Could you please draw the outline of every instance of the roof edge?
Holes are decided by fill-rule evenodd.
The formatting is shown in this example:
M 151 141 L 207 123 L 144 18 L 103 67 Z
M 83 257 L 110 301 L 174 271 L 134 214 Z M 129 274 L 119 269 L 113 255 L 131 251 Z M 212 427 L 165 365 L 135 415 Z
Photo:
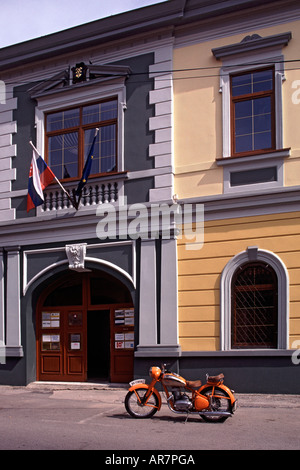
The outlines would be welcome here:
M 97 20 L 44 36 L 0 49 L 0 71 L 18 67 L 43 59 L 49 59 L 56 56 L 77 51 L 112 41 L 139 34 L 145 34 L 164 27 L 175 27 L 186 25 L 194 21 L 199 21 L 218 16 L 263 5 L 282 4 L 283 0 L 166 0 L 159 3 L 115 15 Z M 288 3 L 295 3 L 295 0 L 288 0 Z

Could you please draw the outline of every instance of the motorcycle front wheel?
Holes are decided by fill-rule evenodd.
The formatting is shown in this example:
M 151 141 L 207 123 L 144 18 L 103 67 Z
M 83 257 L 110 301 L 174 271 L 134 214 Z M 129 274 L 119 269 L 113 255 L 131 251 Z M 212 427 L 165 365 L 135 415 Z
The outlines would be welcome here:
M 204 390 L 202 394 L 209 398 L 211 403 L 209 411 L 222 412 L 231 412 L 231 404 L 229 395 L 225 391 L 220 388 L 216 386 L 213 393 L 213 387 L 209 387 Z M 205 416 L 205 411 L 199 414 L 206 422 L 224 422 L 229 416 L 218 416 L 216 413 L 216 416 Z
M 144 388 L 138 388 L 134 390 L 129 392 L 128 392 L 125 398 L 125 407 L 127 411 L 132 417 L 137 418 L 149 418 L 153 416 L 158 410 L 159 402 L 157 397 L 153 392 L 145 404 L 145 396 L 148 390 Z

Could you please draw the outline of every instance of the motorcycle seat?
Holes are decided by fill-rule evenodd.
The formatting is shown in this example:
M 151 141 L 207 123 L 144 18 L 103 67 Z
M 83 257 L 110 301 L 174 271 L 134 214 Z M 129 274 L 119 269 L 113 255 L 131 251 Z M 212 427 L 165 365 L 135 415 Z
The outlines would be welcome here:
M 188 387 L 191 388 L 195 389 L 199 389 L 200 388 L 202 383 L 201 384 L 201 380 L 196 380 L 194 381 L 188 381 L 186 382 Z
M 222 373 L 216 376 L 207 376 L 207 382 L 216 383 L 223 381 L 224 377 L 224 374 Z

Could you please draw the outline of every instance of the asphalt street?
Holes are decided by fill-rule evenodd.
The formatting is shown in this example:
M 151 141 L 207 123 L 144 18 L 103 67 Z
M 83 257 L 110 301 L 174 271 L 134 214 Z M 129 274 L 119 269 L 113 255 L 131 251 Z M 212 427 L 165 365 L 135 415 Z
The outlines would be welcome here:
M 186 423 L 186 415 L 176 415 L 169 410 L 164 399 L 162 408 L 152 419 L 138 420 L 130 417 L 125 410 L 124 401 L 127 390 L 123 387 L 111 387 L 107 385 L 55 385 L 38 383 L 23 387 L 0 386 L 0 450 L 102 450 L 102 459 L 116 454 L 110 451 L 127 451 L 126 455 L 141 450 L 165 452 L 170 451 L 193 455 L 193 451 L 210 450 L 300 450 L 299 432 L 300 426 L 300 395 L 236 395 L 238 399 L 238 407 L 235 415 L 223 423 L 213 424 L 204 422 L 198 415 L 190 415 Z

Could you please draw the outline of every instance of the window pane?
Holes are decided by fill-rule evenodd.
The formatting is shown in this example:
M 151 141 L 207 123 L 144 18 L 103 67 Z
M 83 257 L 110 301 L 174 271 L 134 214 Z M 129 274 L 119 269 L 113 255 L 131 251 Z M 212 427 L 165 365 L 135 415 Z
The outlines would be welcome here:
M 232 94 L 233 96 L 237 96 L 251 93 L 252 92 L 251 81 L 251 74 L 243 74 L 245 75 L 236 76 L 232 77 Z
M 252 150 L 253 121 L 252 115 L 253 109 L 253 105 L 252 100 L 240 101 L 242 102 L 235 103 L 235 152 L 243 152 L 247 151 Z
M 245 152 L 251 150 L 252 150 L 252 135 L 247 135 L 243 136 L 240 136 L 236 137 L 236 152 Z
M 235 118 L 240 118 L 250 116 L 252 116 L 252 100 L 245 100 L 247 101 L 242 101 L 235 103 Z
M 271 102 L 271 97 L 270 96 L 249 100 L 242 101 L 235 103 L 235 152 L 243 152 L 271 148 L 272 146 L 272 125 Z
M 48 158 L 48 162 L 51 169 L 57 177 L 59 179 L 74 177 L 78 177 L 78 133 L 76 132 L 49 137 Z
M 57 113 L 49 114 L 47 117 L 47 132 L 49 132 L 79 126 L 80 122 L 80 116 L 79 109 L 71 109 L 73 110 L 62 111 Z
M 273 74 L 272 70 L 265 70 L 263 71 L 259 71 L 247 74 L 243 74 L 238 76 L 232 76 L 232 96 L 239 96 L 258 92 L 262 91 L 273 90 Z
M 271 115 L 270 113 L 268 114 L 263 114 L 256 116 L 255 115 L 253 119 L 254 127 L 254 131 L 255 133 L 267 131 L 271 131 Z
M 101 172 L 110 172 L 116 170 L 116 141 L 115 137 L 116 127 L 117 126 L 113 125 L 111 126 L 101 127 Z
M 271 97 L 263 97 L 265 98 L 261 98 L 253 100 L 253 113 L 254 115 L 265 114 L 270 114 L 271 112 Z
M 114 101 L 104 102 L 106 103 L 101 103 L 101 118 L 102 122 L 104 120 L 116 119 L 117 117 L 117 102 L 115 99 Z
M 266 71 L 257 72 L 253 74 L 253 92 L 272 90 L 273 86 L 273 74 L 272 70 L 264 70 Z
M 272 124 L 271 119 L 271 97 L 259 98 L 261 99 L 254 100 L 253 106 L 254 118 L 254 150 L 262 149 L 271 148 L 272 144 L 272 137 L 271 128 Z
M 113 100 L 108 102 L 90 105 L 83 108 L 83 117 L 82 117 L 84 125 L 107 120 L 116 119 L 117 117 L 117 101 Z
M 116 125 L 106 126 L 100 127 L 99 132 L 97 136 L 93 154 L 93 161 L 92 165 L 91 174 L 95 174 L 116 171 Z M 93 138 L 95 133 L 95 129 L 90 129 L 85 131 L 85 143 L 84 158 L 85 162 L 90 150 Z
M 236 120 L 236 125 L 235 130 L 236 136 L 238 136 L 248 134 L 252 134 L 252 117 L 247 117 L 243 118 L 240 118 Z
M 272 144 L 271 132 L 261 132 L 263 133 L 254 134 L 254 142 L 253 149 L 255 150 L 266 149 L 271 148 Z
M 87 106 L 83 108 L 83 113 L 82 117 L 83 121 L 83 124 L 89 124 L 95 122 L 99 122 L 100 120 L 100 105 L 98 104 L 94 104 L 96 105 Z

